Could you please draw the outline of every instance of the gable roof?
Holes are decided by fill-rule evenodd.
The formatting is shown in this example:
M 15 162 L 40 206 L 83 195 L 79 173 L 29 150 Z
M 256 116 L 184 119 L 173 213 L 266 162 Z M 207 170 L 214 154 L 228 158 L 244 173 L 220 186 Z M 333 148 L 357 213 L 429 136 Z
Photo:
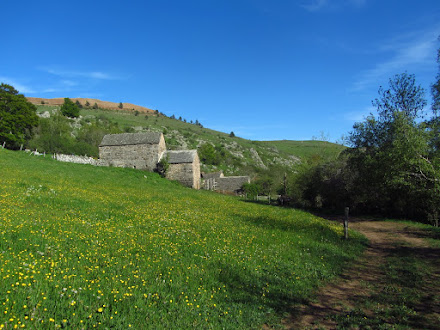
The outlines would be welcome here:
M 113 134 L 109 134 L 104 136 L 100 146 L 114 146 L 126 145 L 149 144 L 159 144 L 161 138 L 164 133 L 158 132 L 147 132 L 145 133 L 131 133 Z
M 197 156 L 198 158 L 197 150 L 179 150 L 171 151 L 171 150 L 166 152 L 165 157 L 169 158 L 167 159 L 168 163 L 172 164 L 187 163 L 193 163 Z

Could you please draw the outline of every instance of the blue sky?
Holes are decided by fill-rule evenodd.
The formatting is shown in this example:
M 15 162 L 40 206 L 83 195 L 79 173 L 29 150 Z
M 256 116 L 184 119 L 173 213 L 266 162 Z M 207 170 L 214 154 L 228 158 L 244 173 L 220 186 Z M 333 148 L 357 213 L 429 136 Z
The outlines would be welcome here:
M 51 98 L 60 97 L 87 97 L 116 102 L 128 102 L 156 109 L 166 114 L 201 122 L 204 126 L 254 140 L 275 140 L 279 139 L 302 140 L 324 137 L 334 142 L 350 131 L 355 121 L 361 120 L 372 111 L 371 100 L 376 98 L 379 85 L 387 86 L 389 78 L 405 71 L 416 75 L 416 81 L 426 89 L 426 97 L 431 101 L 429 89 L 437 74 L 436 51 L 440 46 L 440 0 L 191 0 L 121 1 L 80 0 L 72 1 L 39 1 L 1 0 L 0 4 L 2 40 L 0 48 L 0 81 L 11 84 L 27 96 Z

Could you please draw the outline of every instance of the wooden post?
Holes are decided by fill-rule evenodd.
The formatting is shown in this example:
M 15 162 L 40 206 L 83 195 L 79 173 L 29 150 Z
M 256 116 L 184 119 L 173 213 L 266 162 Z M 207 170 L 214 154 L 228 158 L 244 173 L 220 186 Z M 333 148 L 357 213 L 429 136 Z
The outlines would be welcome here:
M 348 239 L 348 228 L 349 212 L 349 207 L 345 207 L 345 211 L 344 228 L 344 238 L 347 239 Z
M 23 144 L 21 144 L 20 149 L 21 152 L 23 149 Z
M 438 219 L 435 219 L 435 227 L 439 228 L 438 227 Z
M 4 150 L 6 142 L 4 141 L 2 148 L 3 147 Z

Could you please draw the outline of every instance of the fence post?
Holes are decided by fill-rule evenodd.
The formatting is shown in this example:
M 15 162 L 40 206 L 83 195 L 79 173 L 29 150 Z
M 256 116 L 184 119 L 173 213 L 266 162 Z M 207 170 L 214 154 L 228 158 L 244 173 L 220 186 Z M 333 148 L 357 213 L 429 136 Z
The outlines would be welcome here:
M 348 228 L 349 212 L 349 207 L 345 207 L 345 211 L 344 228 L 344 238 L 347 239 L 348 239 Z

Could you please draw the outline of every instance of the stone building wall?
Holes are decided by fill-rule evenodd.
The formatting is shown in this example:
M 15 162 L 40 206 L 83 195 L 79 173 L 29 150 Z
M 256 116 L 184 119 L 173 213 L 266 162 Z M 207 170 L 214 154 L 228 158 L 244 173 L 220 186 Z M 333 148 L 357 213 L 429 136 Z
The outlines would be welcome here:
M 159 144 L 144 144 L 122 145 L 105 145 L 99 147 L 99 151 L 100 159 L 107 162 L 110 166 L 135 168 L 143 170 L 154 171 L 160 158 L 165 151 L 166 147 L 163 137 L 161 137 Z
M 200 177 L 197 177 L 197 175 L 194 164 L 188 163 L 184 163 L 180 164 L 170 164 L 166 174 L 166 178 L 170 180 L 175 180 L 188 187 L 196 189 L 200 189 Z
M 166 178 L 168 179 L 177 181 L 188 187 L 196 189 L 200 189 L 200 161 L 196 151 L 192 151 L 192 155 L 191 162 L 188 161 L 184 162 L 174 163 L 172 160 L 169 164 L 168 169 L 166 173 Z M 191 153 L 191 151 L 181 151 L 177 153 Z M 168 152 L 173 154 L 173 151 Z
M 225 177 L 213 178 L 205 181 L 205 185 L 206 189 L 213 190 L 221 192 L 238 193 L 242 188 L 243 184 L 250 183 L 250 176 L 232 176 L 230 177 Z

